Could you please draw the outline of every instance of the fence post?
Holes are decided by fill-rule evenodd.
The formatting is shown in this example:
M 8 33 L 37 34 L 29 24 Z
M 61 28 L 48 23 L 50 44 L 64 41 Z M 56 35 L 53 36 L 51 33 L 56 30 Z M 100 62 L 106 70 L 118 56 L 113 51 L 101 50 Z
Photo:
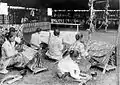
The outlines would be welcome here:
M 116 43 L 117 43 L 116 48 L 117 46 L 117 57 L 116 55 L 117 59 L 117 74 L 116 72 L 117 78 L 117 85 L 119 85 L 120 74 L 119 76 L 120 73 L 119 70 L 120 72 L 119 68 L 120 69 L 119 65 L 120 66 L 119 60 L 120 62 L 120 20 L 119 23 L 117 38 Z
M 77 23 L 77 32 L 79 32 L 79 25 Z

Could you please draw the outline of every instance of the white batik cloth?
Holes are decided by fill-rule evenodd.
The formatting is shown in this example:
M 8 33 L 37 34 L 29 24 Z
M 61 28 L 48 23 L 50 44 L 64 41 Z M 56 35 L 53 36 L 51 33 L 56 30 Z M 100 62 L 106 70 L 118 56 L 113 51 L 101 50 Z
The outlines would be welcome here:
M 41 43 L 40 34 L 38 33 L 34 33 L 33 35 L 32 33 L 31 40 L 30 42 L 35 45 L 39 47 L 40 45 L 39 44 Z M 32 48 L 37 49 L 35 46 L 32 46 Z

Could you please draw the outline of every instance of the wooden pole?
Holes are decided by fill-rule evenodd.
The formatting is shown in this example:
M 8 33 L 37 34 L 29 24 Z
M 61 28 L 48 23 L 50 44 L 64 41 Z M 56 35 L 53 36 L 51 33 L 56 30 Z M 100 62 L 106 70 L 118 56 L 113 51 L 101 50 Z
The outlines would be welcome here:
M 119 64 L 120 58 L 120 20 L 119 23 L 117 38 L 116 40 L 117 44 L 116 46 L 117 48 L 117 74 L 116 72 L 117 80 L 117 85 L 119 85 L 120 75 L 120 71 L 119 73 L 120 69 L 120 62 Z
M 107 32 L 108 24 L 108 13 L 109 15 L 108 11 L 109 5 L 109 0 L 107 0 L 105 10 L 105 26 L 106 24 L 105 29 L 106 33 Z
M 77 25 L 77 32 L 79 32 L 79 25 Z
M 93 32 L 95 31 L 95 28 L 93 27 L 95 27 L 93 23 L 93 20 L 95 15 L 94 6 L 93 7 L 94 3 L 95 0 L 89 0 L 90 6 L 90 25 L 89 29 Z

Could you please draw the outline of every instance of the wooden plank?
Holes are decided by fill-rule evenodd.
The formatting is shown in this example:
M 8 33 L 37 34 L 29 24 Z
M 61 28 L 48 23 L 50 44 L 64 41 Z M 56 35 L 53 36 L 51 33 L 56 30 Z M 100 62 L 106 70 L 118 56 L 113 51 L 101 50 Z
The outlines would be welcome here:
M 117 51 L 117 74 L 116 72 L 117 80 L 117 85 L 119 85 L 120 75 L 119 76 L 120 72 L 119 73 L 120 69 L 120 62 L 119 64 L 120 58 L 120 21 L 119 21 L 118 34 L 116 39 Z

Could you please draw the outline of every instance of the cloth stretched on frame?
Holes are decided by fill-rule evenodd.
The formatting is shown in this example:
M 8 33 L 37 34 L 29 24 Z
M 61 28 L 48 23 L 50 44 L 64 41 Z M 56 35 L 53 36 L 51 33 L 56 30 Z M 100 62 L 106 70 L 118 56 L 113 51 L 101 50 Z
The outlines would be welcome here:
M 23 51 L 22 53 L 27 59 L 32 60 L 34 56 L 37 52 L 37 51 L 29 47 L 25 46 L 22 48 L 26 51 Z
M 104 64 L 108 61 L 109 57 L 113 54 L 110 53 L 114 52 L 115 45 L 112 45 L 112 44 L 100 41 L 90 41 L 88 44 L 89 48 L 88 50 L 89 54 L 93 57 L 92 58 L 101 63 Z

